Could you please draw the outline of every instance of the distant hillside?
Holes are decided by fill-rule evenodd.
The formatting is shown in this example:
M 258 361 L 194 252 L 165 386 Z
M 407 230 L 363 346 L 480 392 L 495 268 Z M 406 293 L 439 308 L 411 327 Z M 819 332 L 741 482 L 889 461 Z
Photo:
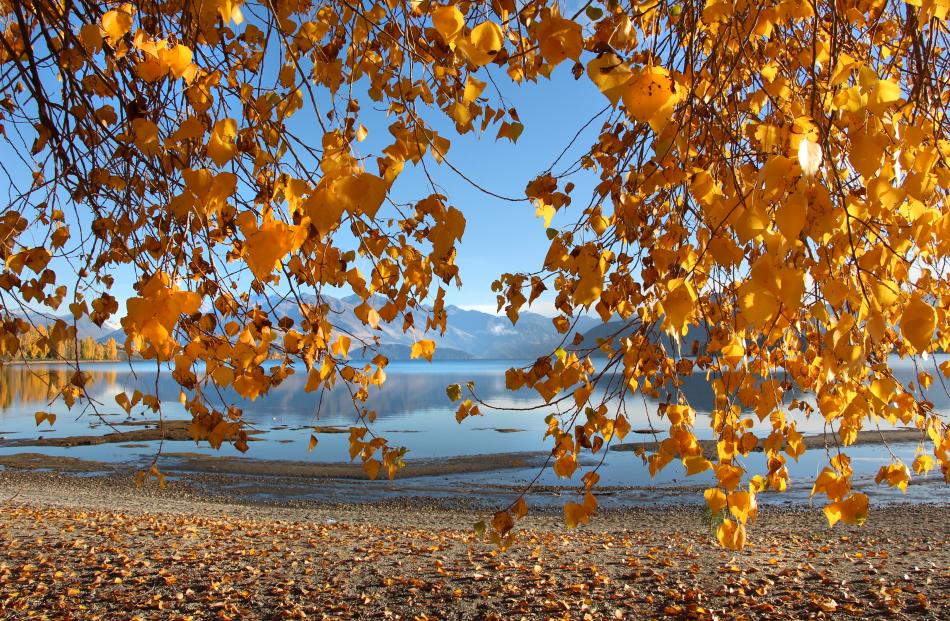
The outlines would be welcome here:
M 613 321 L 598 325 L 583 333 L 584 340 L 578 345 L 566 348 L 572 350 L 579 350 L 596 349 L 590 355 L 597 357 L 606 356 L 601 350 L 597 349 L 604 340 L 613 338 L 617 342 L 629 336 L 637 331 L 637 327 L 629 325 L 623 321 Z M 694 341 L 698 341 L 700 352 L 704 350 L 704 345 L 708 337 L 706 331 L 703 326 L 690 326 L 687 333 L 681 340 L 685 351 L 690 350 Z M 669 338 L 665 334 L 662 338 Z
M 391 361 L 404 360 L 411 360 L 411 348 L 409 345 L 391 344 L 384 344 L 377 347 L 377 352 L 385 356 Z M 465 360 L 474 359 L 473 355 L 467 352 L 450 348 L 441 348 L 437 348 L 433 356 L 433 360 Z M 353 357 L 360 357 L 361 351 L 357 349 L 350 352 Z
M 449 306 L 445 309 L 448 317 L 445 335 L 426 334 L 437 343 L 436 356 L 440 350 L 455 350 L 460 353 L 445 354 L 455 356 L 466 354 L 477 359 L 519 359 L 534 358 L 551 352 L 564 338 L 554 327 L 551 318 L 530 312 L 523 312 L 514 327 L 507 317 Z M 361 301 L 357 296 L 349 296 L 342 299 L 323 297 L 334 314 L 331 321 L 340 328 L 359 338 L 370 340 L 375 335 L 387 346 L 399 345 L 410 347 L 418 334 L 402 332 L 398 323 L 391 325 L 380 324 L 378 331 L 361 324 L 352 311 Z M 301 317 L 295 302 L 270 297 L 262 304 L 272 306 L 276 320 L 285 315 L 299 324 Z M 599 320 L 583 315 L 577 322 L 578 331 L 582 332 L 598 324 Z M 421 325 L 423 318 L 420 313 L 416 322 Z
M 100 326 L 96 325 L 88 317 L 84 316 L 75 321 L 77 329 L 77 335 L 80 340 L 90 336 L 96 342 L 104 343 L 111 337 L 121 344 L 125 339 L 124 333 L 119 327 L 118 322 L 107 322 Z M 73 325 L 74 319 L 71 314 L 57 315 L 48 315 L 32 312 L 16 313 L 36 326 L 49 326 L 62 319 L 67 325 Z
M 435 359 L 445 360 L 478 359 L 530 359 L 549 353 L 562 342 L 569 344 L 573 338 L 573 332 L 565 338 L 557 332 L 550 318 L 533 312 L 522 312 L 516 325 L 512 325 L 506 316 L 448 306 L 446 310 L 448 317 L 446 333 L 442 335 L 429 333 L 424 337 L 434 340 L 437 345 Z M 324 296 L 324 300 L 330 307 L 334 324 L 355 338 L 369 341 L 376 335 L 380 340 L 382 353 L 392 360 L 409 359 L 409 348 L 419 336 L 418 332 L 403 333 L 400 321 L 392 325 L 380 324 L 379 330 L 372 330 L 357 319 L 352 310 L 362 302 L 357 296 L 349 296 L 342 299 Z M 85 317 L 77 322 L 79 339 L 90 337 L 101 344 L 113 337 L 120 345 L 126 341 L 124 332 L 115 321 L 98 327 Z M 284 316 L 294 320 L 298 327 L 302 318 L 295 301 L 275 296 L 260 299 L 261 307 L 271 311 L 275 323 Z M 581 333 L 601 326 L 600 320 L 584 315 L 577 319 L 577 331 Z M 50 324 L 58 318 L 72 324 L 72 315 L 52 317 L 30 314 L 36 324 Z M 425 324 L 422 313 L 417 313 L 417 325 Z M 371 300 L 377 308 L 382 307 L 382 300 Z M 304 302 L 313 304 L 315 297 L 305 297 Z

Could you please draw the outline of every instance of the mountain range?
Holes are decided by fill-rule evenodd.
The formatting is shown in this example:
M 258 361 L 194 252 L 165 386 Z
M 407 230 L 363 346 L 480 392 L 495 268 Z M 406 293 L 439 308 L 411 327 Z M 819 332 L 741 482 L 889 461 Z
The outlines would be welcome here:
M 418 331 L 402 332 L 400 323 L 389 324 L 381 323 L 377 331 L 361 323 L 352 310 L 363 301 L 357 296 L 338 298 L 323 296 L 323 300 L 328 303 L 333 314 L 332 323 L 353 338 L 350 355 L 359 356 L 358 338 L 370 343 L 374 335 L 379 336 L 380 352 L 392 360 L 408 359 L 411 345 L 421 337 L 436 341 L 435 359 L 529 359 L 548 354 L 562 343 L 569 346 L 573 332 L 566 338 L 556 330 L 550 317 L 531 312 L 522 312 L 517 323 L 513 326 L 507 317 L 447 305 L 447 327 L 444 336 L 431 332 L 423 336 Z M 84 316 L 77 323 L 79 339 L 89 336 L 100 343 L 114 337 L 120 344 L 126 340 L 123 330 L 114 324 L 96 325 Z M 298 327 L 302 317 L 295 301 L 277 296 L 260 301 L 263 308 L 272 308 L 275 322 L 285 316 L 293 320 Z M 577 320 L 575 329 L 582 334 L 600 324 L 600 320 L 582 314 Z M 33 315 L 32 319 L 37 323 L 49 323 L 51 319 Z M 71 324 L 72 316 L 57 317 Z M 313 297 L 302 300 L 308 304 L 314 301 Z M 423 318 L 417 315 L 417 321 L 421 323 Z
M 363 301 L 358 297 L 331 298 L 323 296 L 334 314 L 332 322 L 351 336 L 369 341 L 377 334 L 384 353 L 392 359 L 408 358 L 408 349 L 418 338 L 427 338 L 436 341 L 436 359 L 529 359 L 548 354 L 561 343 L 564 336 L 558 333 L 550 318 L 533 312 L 523 312 L 514 326 L 507 317 L 453 306 L 446 306 L 447 322 L 445 334 L 429 333 L 423 337 L 417 331 L 403 332 L 398 321 L 391 324 L 381 323 L 378 330 L 373 330 L 359 321 L 352 310 Z M 273 304 L 275 316 L 288 316 L 298 324 L 301 318 L 296 302 L 281 301 Z M 582 315 L 577 321 L 576 330 L 582 333 L 600 323 L 597 319 Z M 421 323 L 422 317 L 416 316 L 417 321 Z

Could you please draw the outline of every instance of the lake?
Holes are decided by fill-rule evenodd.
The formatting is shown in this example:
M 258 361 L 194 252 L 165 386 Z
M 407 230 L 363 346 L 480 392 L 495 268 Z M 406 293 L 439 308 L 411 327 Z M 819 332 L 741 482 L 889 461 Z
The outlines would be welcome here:
M 373 430 L 388 439 L 390 444 L 409 448 L 407 460 L 483 454 L 550 451 L 550 441 L 541 440 L 547 427 L 544 419 L 551 411 L 532 390 L 507 391 L 503 374 L 510 366 L 523 366 L 527 361 L 397 361 L 387 367 L 387 381 L 382 389 L 373 389 L 367 406 L 379 412 Z M 93 380 L 89 392 L 98 405 L 98 414 L 77 404 L 71 411 L 61 402 L 50 403 L 51 387 L 66 382 L 68 370 L 60 364 L 6 364 L 0 371 L 0 437 L 5 441 L 106 433 L 128 418 L 113 399 L 118 392 L 158 392 L 166 419 L 190 419 L 178 401 L 179 389 L 167 369 L 158 372 L 153 362 L 82 364 Z M 319 394 L 304 393 L 305 373 L 297 373 L 261 399 L 243 404 L 245 418 L 258 433 L 245 455 L 226 443 L 219 451 L 191 441 L 165 441 L 162 452 L 248 457 L 252 459 L 327 462 L 348 462 L 348 433 L 318 433 L 319 444 L 311 454 L 307 449 L 313 426 L 348 427 L 356 418 L 347 392 L 339 387 L 324 394 L 318 415 Z M 676 461 L 652 480 L 640 458 L 629 452 L 609 452 L 600 466 L 601 485 L 622 491 L 618 503 L 655 500 L 657 489 L 682 500 L 682 487 L 707 487 L 713 480 L 710 472 L 686 478 L 683 467 Z M 939 471 L 915 480 L 906 494 L 873 484 L 873 476 L 891 457 L 882 444 L 849 447 L 860 489 L 889 503 L 902 500 L 950 502 L 950 486 L 943 484 Z M 515 486 L 536 476 L 537 467 L 390 482 L 354 482 L 351 493 L 362 495 L 417 492 L 430 494 L 439 481 L 450 487 L 462 484 L 479 487 Z M 151 461 L 159 449 L 158 441 L 70 447 L 0 446 L 0 455 L 31 452 L 129 464 L 130 469 Z M 792 479 L 791 493 L 774 495 L 776 501 L 806 501 L 814 476 L 828 458 L 823 450 L 811 450 L 788 465 Z M 447 384 L 474 382 L 479 397 L 498 408 L 456 423 L 454 405 L 445 394 Z M 695 431 L 700 438 L 711 438 L 708 414 L 713 397 L 703 374 L 695 374 L 687 380 L 683 391 L 699 413 Z M 638 395 L 621 405 L 634 430 L 663 429 L 665 421 L 656 416 L 657 403 Z M 585 458 L 573 481 L 560 480 L 548 469 L 538 481 L 543 485 L 577 487 L 580 475 L 599 462 L 603 453 Z M 937 382 L 928 395 L 938 411 L 950 413 L 950 398 Z M 917 451 L 916 442 L 891 445 L 891 450 L 909 464 Z M 804 433 L 821 433 L 825 421 L 818 415 L 798 425 Z M 763 455 L 754 453 L 744 460 L 751 473 L 765 470 Z M 911 363 L 894 359 L 892 366 L 905 380 L 916 373 Z M 38 410 L 56 413 L 55 425 L 36 425 L 34 415 Z M 653 440 L 652 434 L 631 433 L 625 441 Z M 143 416 L 141 406 L 133 411 L 133 420 L 155 420 L 155 415 Z M 237 399 L 226 391 L 224 399 Z

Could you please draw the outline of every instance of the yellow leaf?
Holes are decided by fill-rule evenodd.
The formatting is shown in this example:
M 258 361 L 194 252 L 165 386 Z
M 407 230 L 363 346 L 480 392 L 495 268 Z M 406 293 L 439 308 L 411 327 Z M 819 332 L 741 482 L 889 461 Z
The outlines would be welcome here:
M 107 11 L 102 17 L 102 27 L 107 37 L 113 45 L 130 31 L 132 26 L 132 17 L 130 5 L 123 5 L 120 9 Z
M 421 340 L 414 343 L 411 348 L 411 359 L 415 359 L 422 357 L 431 362 L 436 346 L 435 342 L 432 340 Z
M 193 54 L 191 49 L 184 45 L 178 44 L 172 48 L 165 50 L 161 50 L 159 56 L 162 63 L 168 66 L 168 71 L 176 78 L 182 78 L 194 72 L 192 68 L 192 62 Z
M 821 145 L 807 138 L 802 138 L 799 144 L 798 155 L 798 161 L 803 173 L 807 177 L 813 177 L 819 171 L 822 161 L 822 152 Z
M 512 509 L 512 512 L 516 519 L 521 519 L 527 515 L 528 511 L 528 507 L 523 497 L 519 497 Z
M 614 433 L 620 441 L 623 441 L 626 435 L 630 432 L 631 426 L 623 414 L 619 414 L 614 423 Z
M 704 497 L 708 507 L 713 514 L 717 514 L 725 508 L 727 503 L 726 494 L 719 488 L 709 488 L 704 493 Z
M 555 15 L 551 15 L 537 25 L 536 35 L 539 42 L 541 55 L 550 65 L 554 66 L 568 58 L 578 60 L 583 49 L 583 35 L 581 25 L 571 20 Z
M 456 5 L 450 5 L 437 7 L 432 13 L 432 19 L 434 27 L 444 40 L 446 44 L 450 44 L 456 39 L 463 29 L 465 24 L 463 15 Z
M 311 434 L 308 447 L 308 453 L 313 451 L 317 445 L 318 444 L 318 440 L 316 436 Z
M 490 21 L 486 21 L 472 29 L 468 37 L 461 38 L 456 41 L 456 45 L 470 61 L 477 66 L 482 66 L 491 62 L 503 47 L 504 39 L 500 26 Z
M 914 293 L 903 311 L 900 324 L 901 333 L 905 340 L 919 353 L 927 351 L 931 346 L 934 338 L 937 322 L 937 313 L 933 306 L 924 301 L 920 293 Z
M 551 205 L 541 200 L 535 201 L 536 209 L 536 217 L 542 218 L 546 229 L 550 227 L 550 224 L 556 212 L 555 208 Z
M 910 480 L 910 476 L 907 468 L 902 462 L 897 462 L 881 467 L 875 478 L 875 482 L 879 485 L 882 481 L 886 480 L 891 487 L 898 487 L 901 491 L 905 493 Z
M 195 292 L 181 291 L 170 285 L 170 280 L 167 274 L 159 272 L 146 281 L 139 289 L 140 297 L 130 297 L 127 301 L 127 314 L 122 320 L 122 324 L 129 336 L 143 336 L 154 349 L 155 356 L 161 359 L 169 359 L 178 347 L 178 343 L 172 338 L 171 333 L 182 314 L 193 314 L 200 308 L 201 296 Z
M 604 282 L 604 275 L 607 267 L 605 257 L 592 245 L 585 245 L 576 260 L 577 270 L 580 277 L 575 288 L 573 298 L 575 305 L 584 306 L 595 303 L 600 297 Z
M 667 112 L 676 99 L 676 93 L 673 81 L 667 70 L 661 67 L 649 66 L 636 73 L 625 86 L 622 92 L 623 103 L 628 114 L 640 122 L 648 122 L 662 112 Z
M 705 471 L 710 469 L 712 465 L 710 461 L 706 459 L 701 455 L 691 455 L 683 459 L 684 466 L 686 467 L 687 476 L 691 476 Z
M 134 136 L 134 143 L 144 155 L 151 157 L 158 156 L 161 152 L 161 145 L 158 138 L 159 127 L 150 120 L 142 118 L 137 118 L 132 121 L 132 128 Z
M 216 122 L 212 129 L 207 148 L 207 154 L 217 166 L 221 167 L 233 158 L 236 153 L 236 148 L 234 144 L 234 139 L 237 135 L 237 124 L 234 119 L 226 118 Z
M 662 302 L 663 310 L 666 316 L 665 326 L 678 335 L 686 335 L 688 328 L 688 324 L 696 309 L 697 295 L 691 283 L 683 279 L 674 279 L 669 282 L 669 292 Z
M 340 335 L 331 347 L 333 353 L 337 356 L 344 357 L 348 355 L 349 347 L 350 349 L 351 339 L 345 335 Z
M 612 53 L 608 53 L 593 60 L 587 65 L 587 73 L 590 79 L 611 102 L 614 106 L 619 102 L 625 91 L 627 85 L 633 78 L 633 74 L 627 65 L 618 57 Z
M 870 287 L 874 300 L 881 309 L 887 309 L 897 302 L 900 292 L 900 288 L 894 281 L 887 280 L 873 282 Z
M 854 493 L 845 500 L 834 502 L 825 507 L 823 511 L 829 522 L 829 526 L 834 526 L 839 520 L 848 523 L 861 525 L 866 521 L 868 513 L 868 500 L 867 496 L 861 493 Z
M 914 472 L 919 475 L 927 473 L 934 468 L 934 462 L 932 456 L 922 454 L 917 456 L 912 465 Z
M 717 538 L 721 546 L 729 549 L 740 550 L 744 547 L 746 538 L 745 525 L 736 523 L 726 518 L 717 529 Z
M 463 94 L 463 103 L 470 103 L 477 99 L 485 89 L 487 83 L 479 80 L 470 75 L 466 79 L 466 83 Z
M 584 505 L 572 502 L 568 502 L 564 505 L 563 510 L 566 524 L 569 529 L 575 528 L 579 525 L 588 523 L 590 517 L 587 509 Z
M 382 465 L 380 461 L 374 458 L 372 458 L 363 463 L 363 468 L 366 473 L 370 479 L 375 480 Z
M 97 53 L 102 48 L 103 36 L 99 26 L 95 24 L 85 24 L 80 28 L 79 38 L 88 53 L 93 54 Z
M 496 136 L 496 140 L 502 138 L 508 138 L 511 142 L 516 143 L 524 128 L 523 124 L 517 122 L 511 123 L 507 122 L 503 122 Z
M 776 224 L 779 230 L 787 240 L 792 241 L 797 239 L 804 228 L 806 222 L 808 205 L 806 196 L 801 192 L 796 192 L 788 196 L 779 206 L 776 211 Z
M 383 179 L 370 173 L 363 172 L 353 176 L 347 176 L 336 183 L 334 187 L 336 193 L 347 212 L 353 215 L 363 214 L 370 218 L 374 218 L 386 197 L 390 184 Z
M 728 495 L 727 502 L 730 512 L 740 523 L 745 524 L 750 518 L 754 518 L 757 513 L 757 504 L 754 493 L 747 491 L 736 491 Z
M 432 244 L 432 258 L 438 261 L 448 260 L 453 249 L 454 243 L 462 238 L 466 225 L 466 221 L 461 211 L 451 206 L 446 212 L 443 219 L 430 229 L 429 238 Z
M 900 85 L 892 80 L 876 80 L 871 87 L 868 94 L 868 98 L 867 109 L 876 115 L 880 115 L 891 105 L 899 100 L 901 95 Z
M 249 211 L 240 213 L 236 221 L 246 239 L 244 246 L 246 263 L 256 278 L 264 280 L 276 269 L 280 269 L 283 257 L 299 248 L 306 236 L 305 226 L 290 225 L 281 221 L 274 220 L 270 213 L 266 213 L 262 221 L 258 224 L 256 215 Z
M 734 368 L 738 367 L 745 355 L 745 350 L 744 339 L 740 339 L 737 335 L 733 334 L 729 341 L 721 347 L 719 351 L 720 357 L 724 363 Z

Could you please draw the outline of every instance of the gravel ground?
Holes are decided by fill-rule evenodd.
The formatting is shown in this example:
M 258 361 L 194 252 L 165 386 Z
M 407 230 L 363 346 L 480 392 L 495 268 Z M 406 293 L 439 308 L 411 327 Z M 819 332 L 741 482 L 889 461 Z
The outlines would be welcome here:
M 589 525 L 569 532 L 557 514 L 532 513 L 520 523 L 518 541 L 504 552 L 476 535 L 471 525 L 485 515 L 463 499 L 409 499 L 381 504 L 322 505 L 295 503 L 235 503 L 179 481 L 162 491 L 152 484 L 137 489 L 127 476 L 84 477 L 58 473 L 0 471 L 0 617 L 7 619 L 188 619 L 377 618 L 408 619 L 633 619 L 658 617 L 716 619 L 896 618 L 947 619 L 950 612 L 950 507 L 909 505 L 874 508 L 864 527 L 838 525 L 830 530 L 818 507 L 762 508 L 746 549 L 738 553 L 716 547 L 700 508 L 694 506 L 628 509 L 600 513 Z

